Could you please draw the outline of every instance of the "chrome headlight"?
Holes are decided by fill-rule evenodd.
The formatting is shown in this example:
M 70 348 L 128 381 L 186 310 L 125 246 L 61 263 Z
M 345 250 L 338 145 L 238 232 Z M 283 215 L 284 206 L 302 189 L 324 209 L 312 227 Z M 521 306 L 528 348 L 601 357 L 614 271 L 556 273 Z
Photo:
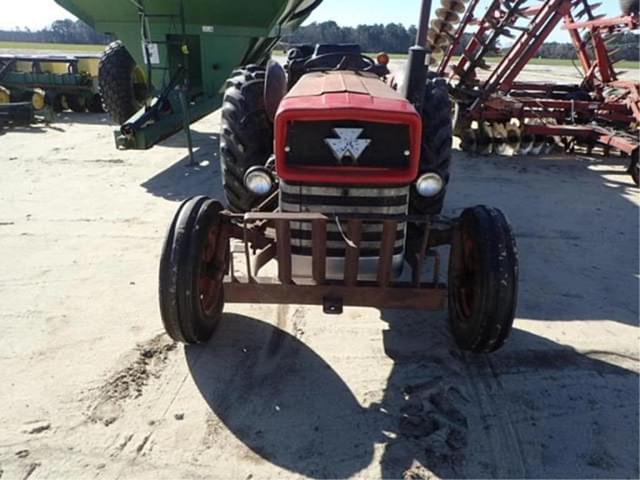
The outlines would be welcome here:
M 427 198 L 435 197 L 443 191 L 444 187 L 444 181 L 438 174 L 431 172 L 423 175 L 417 180 L 416 185 L 416 189 L 419 194 L 420 195 Z
M 264 196 L 268 194 L 272 191 L 274 182 L 271 173 L 263 167 L 257 166 L 249 169 L 245 174 L 244 179 L 244 183 L 247 189 L 255 195 L 258 196 Z

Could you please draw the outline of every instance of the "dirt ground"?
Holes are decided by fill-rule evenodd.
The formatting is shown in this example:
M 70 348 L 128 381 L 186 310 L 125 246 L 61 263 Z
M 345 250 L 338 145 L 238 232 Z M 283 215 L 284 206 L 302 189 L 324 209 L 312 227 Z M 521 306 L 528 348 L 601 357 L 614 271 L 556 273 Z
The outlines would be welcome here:
M 188 168 L 181 136 L 147 152 L 121 152 L 114 149 L 112 129 L 105 116 L 68 114 L 55 125 L 12 130 L 0 136 L 0 249 L 4 254 L 0 270 L 0 370 L 0 478 L 7 479 L 142 478 L 408 478 L 456 477 L 545 478 L 638 478 L 639 377 L 638 280 L 639 197 L 618 159 L 555 156 L 531 158 L 471 157 L 457 151 L 453 162 L 453 181 L 445 212 L 453 215 L 466 206 L 483 203 L 503 208 L 514 225 L 521 256 L 520 305 L 513 335 L 503 351 L 490 357 L 459 354 L 448 333 L 446 314 L 347 309 L 343 317 L 325 317 L 317 307 L 229 306 L 218 334 L 208 345 L 184 348 L 163 336 L 157 303 L 157 265 L 165 230 L 180 201 L 194 194 L 221 195 L 217 148 L 218 115 L 210 116 L 193 127 L 200 167 Z

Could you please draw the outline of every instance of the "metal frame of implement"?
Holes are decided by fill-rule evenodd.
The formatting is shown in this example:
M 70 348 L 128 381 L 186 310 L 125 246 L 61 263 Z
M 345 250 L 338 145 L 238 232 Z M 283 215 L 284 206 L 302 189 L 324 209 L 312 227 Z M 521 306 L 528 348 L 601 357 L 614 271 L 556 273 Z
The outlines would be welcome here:
M 526 0 L 493 0 L 482 17 L 475 14 L 480 0 L 473 0 L 465 7 L 466 0 L 442 0 L 439 23 L 431 23 L 435 29 L 430 37 L 432 51 L 442 56 L 436 71 L 450 80 L 453 97 L 461 106 L 463 120 L 457 133 L 471 130 L 471 122 L 507 122 L 519 120 L 521 135 L 580 139 L 592 145 L 599 142 L 607 151 L 613 148 L 635 158 L 640 150 L 640 141 L 629 127 L 640 122 L 640 83 L 620 80 L 615 68 L 614 52 L 610 51 L 608 43 L 619 33 L 640 28 L 640 20 L 635 14 L 608 18 L 594 13 L 597 7 L 584 0 L 543 0 L 533 6 Z M 559 25 L 563 25 L 576 49 L 583 80 L 580 85 L 545 85 L 515 81 L 525 66 L 534 59 L 541 45 Z M 479 80 L 477 69 L 489 70 L 485 58 L 499 51 L 497 44 L 501 37 L 514 38 L 514 43 L 485 79 Z M 587 91 L 591 98 L 566 99 L 567 94 Z M 467 46 L 462 44 L 464 34 L 473 27 L 477 28 Z M 463 47 L 462 57 L 454 63 L 454 52 Z M 505 141 L 504 134 L 499 132 L 491 140 Z M 581 118 L 588 118 L 589 122 L 577 122 Z

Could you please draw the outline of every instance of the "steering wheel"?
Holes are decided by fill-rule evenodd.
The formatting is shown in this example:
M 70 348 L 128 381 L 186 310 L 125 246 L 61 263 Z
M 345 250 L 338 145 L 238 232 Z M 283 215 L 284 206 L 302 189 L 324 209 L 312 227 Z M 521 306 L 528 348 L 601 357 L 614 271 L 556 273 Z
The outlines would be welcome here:
M 306 71 L 319 70 L 342 70 L 355 68 L 360 70 L 367 71 L 374 69 L 377 65 L 376 61 L 366 55 L 353 53 L 332 52 L 314 57 L 305 62 L 304 66 Z M 338 59 L 339 62 L 336 67 L 328 67 L 328 66 L 336 63 L 327 60 Z M 364 68 L 361 68 L 364 63 Z

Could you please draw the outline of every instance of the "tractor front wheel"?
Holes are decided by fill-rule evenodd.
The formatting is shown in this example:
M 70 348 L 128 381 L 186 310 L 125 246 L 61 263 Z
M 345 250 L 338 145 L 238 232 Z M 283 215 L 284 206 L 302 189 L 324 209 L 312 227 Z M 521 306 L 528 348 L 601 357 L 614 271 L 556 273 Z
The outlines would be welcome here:
M 456 342 L 461 349 L 477 353 L 488 353 L 498 350 L 504 343 L 511 331 L 517 305 L 518 287 L 518 262 L 516 242 L 511 228 L 502 212 L 496 209 L 479 206 L 465 210 L 454 228 L 449 269 L 449 316 L 451 331 Z
M 203 197 L 195 197 L 184 202 L 176 214 L 167 234 L 160 261 L 159 288 L 160 312 L 166 332 L 173 340 L 189 344 L 206 342 L 211 338 L 221 319 L 224 305 L 223 279 L 227 269 L 228 251 L 228 244 L 223 234 L 223 223 L 220 214 L 223 208 L 219 202 Z

